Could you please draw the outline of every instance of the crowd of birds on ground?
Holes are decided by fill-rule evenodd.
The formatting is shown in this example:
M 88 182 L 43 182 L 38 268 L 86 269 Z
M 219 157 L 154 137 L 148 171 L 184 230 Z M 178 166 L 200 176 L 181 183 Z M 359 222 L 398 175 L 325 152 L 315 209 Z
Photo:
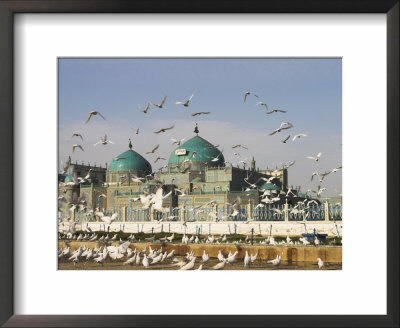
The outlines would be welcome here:
M 252 182 L 252 174 L 243 180 L 248 186 L 246 192 L 257 190 L 260 195 L 260 201 L 255 208 L 261 208 L 267 205 L 274 204 L 281 201 L 282 197 L 287 198 L 296 195 L 290 187 L 287 191 L 276 192 L 268 190 L 261 190 L 260 186 L 265 183 L 275 184 L 280 170 L 276 169 L 269 178 L 262 177 Z M 165 219 L 173 220 L 173 215 L 168 215 L 171 209 L 162 206 L 164 199 L 169 196 L 171 192 L 163 196 L 162 182 L 155 179 L 156 171 L 144 177 L 130 176 L 132 182 L 143 183 L 147 180 L 154 180 L 161 186 L 155 194 L 146 194 L 130 199 L 135 202 L 141 202 L 142 209 L 151 208 L 166 215 Z M 72 211 L 76 210 L 86 212 L 89 217 L 98 218 L 108 224 L 115 220 L 114 216 L 107 216 L 88 207 L 85 196 L 81 195 L 70 199 L 60 195 L 59 201 L 67 203 Z M 307 198 L 298 202 L 289 212 L 294 215 L 301 214 L 307 218 L 313 205 L 319 205 L 309 195 L 321 196 L 328 188 L 319 186 L 317 190 L 308 189 L 306 192 Z M 238 197 L 233 203 L 225 203 L 231 210 L 230 214 L 218 216 L 213 210 L 208 214 L 208 218 L 217 222 L 236 217 L 239 213 L 239 207 L 242 200 Z M 66 193 L 66 187 L 91 181 L 91 169 L 84 178 L 79 177 L 69 182 L 60 182 L 59 187 Z M 316 170 L 311 174 L 311 182 L 316 176 L 321 184 L 329 174 L 337 172 L 343 167 L 339 166 L 323 173 Z M 164 96 L 159 104 L 148 101 L 143 109 L 139 107 L 145 115 L 151 108 L 164 109 L 168 95 Z M 267 115 L 278 113 L 286 114 L 287 110 L 277 109 L 270 109 L 266 101 L 258 101 L 255 106 L 264 107 Z M 269 134 L 271 136 L 294 127 L 291 122 L 284 121 L 280 126 Z M 179 172 L 189 172 L 191 162 L 199 156 L 198 152 L 193 152 L 190 157 L 181 164 L 189 164 Z M 85 124 L 90 122 L 97 115 L 104 120 L 107 120 L 98 110 L 89 111 Z M 101 145 L 105 146 L 114 143 L 105 134 L 94 146 Z M 188 108 L 194 97 L 193 93 L 189 98 L 183 101 L 176 101 L 175 104 Z M 251 97 L 261 98 L 256 94 L 247 90 L 244 94 L 243 104 Z M 224 165 L 246 165 L 247 158 L 234 162 L 225 162 Z M 307 137 L 306 133 L 298 133 L 292 137 L 292 142 Z M 320 152 L 314 156 L 305 156 L 316 163 L 321 159 L 322 153 Z M 174 125 L 157 130 L 153 133 L 158 134 L 174 129 Z M 72 154 L 78 149 L 85 151 L 81 144 L 72 144 Z M 214 201 L 194 209 L 198 213 L 208 206 L 212 206 Z M 172 139 L 172 145 L 180 146 L 184 139 Z M 185 191 L 177 188 L 173 191 L 181 197 L 185 196 Z M 282 168 L 286 169 L 294 165 L 296 161 L 294 160 L 287 164 L 282 163 Z M 232 149 L 249 149 L 245 146 L 240 144 L 232 145 Z M 223 149 L 210 161 L 215 162 L 220 160 Z M 145 154 L 155 154 L 160 147 L 157 145 Z M 66 174 L 71 163 L 67 162 L 61 173 Z M 79 138 L 83 141 L 82 133 L 73 133 L 72 138 Z M 282 209 L 274 208 L 274 215 L 282 215 Z M 195 112 L 192 116 L 212 114 L 209 112 Z M 288 135 L 280 141 L 287 143 L 292 136 Z M 153 163 L 167 159 L 158 156 Z M 135 134 L 139 134 L 140 128 L 135 129 Z M 61 222 L 66 222 L 70 218 L 64 218 Z M 125 159 L 117 156 L 116 161 Z M 240 152 L 233 155 L 241 157 Z M 99 196 L 106 198 L 105 193 Z M 162 170 L 166 166 L 162 166 L 158 171 Z M 195 133 L 198 132 L 196 123 Z M 213 147 L 217 149 L 218 145 Z
M 151 245 L 147 246 L 142 251 L 133 250 L 129 247 L 133 244 L 138 242 L 133 233 L 128 237 L 128 241 L 119 240 L 120 245 L 107 245 L 107 241 L 117 241 L 117 234 L 110 238 L 108 234 L 102 237 L 98 240 L 104 242 L 103 246 L 98 246 L 91 248 L 84 245 L 72 252 L 70 245 L 60 249 L 58 253 L 58 258 L 67 260 L 76 266 L 80 261 L 84 263 L 92 260 L 102 266 L 107 259 L 111 261 L 119 261 L 126 265 L 140 265 L 146 268 L 154 268 L 156 264 L 168 264 L 175 266 L 181 270 L 194 270 L 197 260 L 198 262 L 196 270 L 209 269 L 219 270 L 224 269 L 226 265 L 231 265 L 239 260 L 237 256 L 239 252 L 237 249 L 233 254 L 231 249 L 227 255 L 223 254 L 224 250 L 219 250 L 217 255 L 218 263 L 211 266 L 207 266 L 211 259 L 209 254 L 204 249 L 202 257 L 198 259 L 195 255 L 193 251 L 183 256 L 175 256 L 175 248 L 168 252 L 163 250 L 163 246 L 173 243 L 175 234 L 162 238 L 162 246 L 157 250 L 153 250 Z M 94 233 L 90 234 L 83 234 L 81 233 L 77 236 L 59 236 L 60 239 L 69 237 L 78 241 L 96 241 L 98 236 Z M 243 259 L 243 266 L 248 268 L 258 260 L 258 251 L 251 255 L 246 249 Z M 201 240 L 197 239 L 197 243 L 211 244 L 218 243 L 217 239 L 221 239 L 221 243 L 227 242 L 227 237 L 224 235 L 217 238 L 211 235 Z M 268 260 L 264 263 L 277 267 L 281 264 L 282 260 L 281 255 L 277 254 L 276 258 Z M 196 243 L 196 237 L 183 235 L 182 240 L 182 244 Z M 273 237 L 268 237 L 264 242 L 265 244 L 276 245 Z M 288 236 L 285 242 L 281 242 L 286 245 L 294 245 L 293 241 Z M 318 257 L 317 264 L 320 269 L 324 266 L 324 262 Z M 319 243 L 315 242 L 316 247 Z

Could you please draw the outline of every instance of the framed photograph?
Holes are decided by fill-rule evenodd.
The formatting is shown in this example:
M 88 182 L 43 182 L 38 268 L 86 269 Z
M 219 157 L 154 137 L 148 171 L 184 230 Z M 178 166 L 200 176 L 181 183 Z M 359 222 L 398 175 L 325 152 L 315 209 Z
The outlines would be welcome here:
M 147 2 L 92 1 L 87 3 L 60 1 L 0 1 L 2 93 L 2 143 L 3 155 L 1 200 L 5 214 L 1 224 L 0 252 L 2 257 L 0 323 L 5 326 L 166 326 L 228 325 L 237 326 L 398 326 L 398 170 L 399 3 L 371 1 L 340 3 L 336 1 L 195 4 Z

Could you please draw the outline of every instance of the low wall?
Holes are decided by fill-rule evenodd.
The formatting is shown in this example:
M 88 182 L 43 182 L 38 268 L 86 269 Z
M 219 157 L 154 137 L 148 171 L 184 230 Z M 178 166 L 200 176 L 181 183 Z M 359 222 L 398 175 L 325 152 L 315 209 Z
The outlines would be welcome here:
M 245 255 L 246 250 L 253 255 L 258 252 L 258 258 L 262 260 L 270 260 L 276 258 L 277 255 L 281 255 L 283 261 L 290 263 L 297 262 L 316 262 L 318 257 L 328 263 L 342 263 L 342 247 L 336 246 L 332 247 L 328 246 L 314 247 L 316 246 L 281 246 L 253 245 L 211 244 L 170 244 L 164 245 L 153 243 L 146 243 L 131 243 L 130 248 L 140 251 L 149 246 L 154 250 L 158 250 L 162 247 L 163 251 L 169 252 L 175 249 L 175 255 L 184 255 L 193 251 L 195 256 L 201 257 L 205 249 L 210 257 L 217 257 L 219 249 L 226 257 L 230 250 L 233 254 L 237 249 L 238 253 L 237 258 L 242 260 Z M 72 252 L 80 247 L 85 245 L 90 248 L 105 246 L 105 242 L 96 242 L 58 241 L 59 248 L 63 248 L 69 245 Z M 108 242 L 107 246 L 112 245 L 119 246 L 120 242 Z
M 128 233 L 139 233 L 137 232 L 151 233 L 153 228 L 154 233 L 164 232 L 177 233 L 196 234 L 196 229 L 200 229 L 200 233 L 204 235 L 215 234 L 232 234 L 236 232 L 238 234 L 251 234 L 252 227 L 254 229 L 254 234 L 264 236 L 274 235 L 285 236 L 289 236 L 293 237 L 298 236 L 305 232 L 304 224 L 296 222 L 287 222 L 283 221 L 275 222 L 256 222 L 254 221 L 249 223 L 228 221 L 226 222 L 186 222 L 186 227 L 180 222 L 168 222 L 164 223 L 150 222 L 115 222 L 110 225 L 110 232 L 123 230 Z M 313 222 L 307 221 L 306 226 L 308 232 L 313 232 L 314 228 L 319 233 L 328 234 L 329 237 L 337 237 L 338 233 L 342 236 L 342 222 L 337 223 L 326 221 Z M 94 231 L 102 231 L 107 230 L 108 226 L 100 222 L 84 222 L 75 224 L 76 230 L 84 230 L 87 225 Z

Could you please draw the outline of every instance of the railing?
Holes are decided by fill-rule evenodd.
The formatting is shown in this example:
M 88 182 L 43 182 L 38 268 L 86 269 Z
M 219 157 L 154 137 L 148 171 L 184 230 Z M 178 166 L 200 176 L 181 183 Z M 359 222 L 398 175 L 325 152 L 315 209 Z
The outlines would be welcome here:
M 331 205 L 323 204 L 313 206 L 300 208 L 286 205 L 266 205 L 262 207 L 254 207 L 251 205 L 240 205 L 237 209 L 238 213 L 233 216 L 234 210 L 232 205 L 211 207 L 187 206 L 176 208 L 170 208 L 168 213 L 164 213 L 151 209 L 124 207 L 114 209 L 119 213 L 116 221 L 137 222 L 150 221 L 154 220 L 166 222 L 181 221 L 191 222 L 212 221 L 218 222 L 225 221 L 273 221 L 277 222 L 282 221 L 296 222 L 303 221 L 311 222 L 320 221 L 342 221 L 342 207 L 339 205 Z M 74 216 L 71 211 L 66 210 L 59 213 L 59 218 L 74 218 L 76 222 L 89 222 L 98 221 L 98 218 L 83 212 L 75 211 Z M 104 210 L 104 216 L 112 216 L 114 212 L 111 210 Z

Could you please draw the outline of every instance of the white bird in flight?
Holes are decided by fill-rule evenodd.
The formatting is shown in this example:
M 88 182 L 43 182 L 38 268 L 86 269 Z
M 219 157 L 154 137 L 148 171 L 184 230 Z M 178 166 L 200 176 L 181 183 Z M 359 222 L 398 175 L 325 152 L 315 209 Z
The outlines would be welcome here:
M 167 98 L 167 95 L 165 95 L 160 104 L 155 104 L 151 102 L 149 103 L 155 107 L 160 108 L 160 109 L 164 107 L 163 106 Z
M 80 148 L 83 152 L 84 150 L 81 145 L 75 144 L 72 146 L 72 153 L 74 153 L 76 148 Z
M 293 126 L 294 125 L 289 122 L 282 122 L 279 128 L 275 130 L 271 133 L 269 134 L 270 136 L 274 135 L 274 134 L 286 129 L 289 129 L 293 127 Z
M 247 96 L 251 94 L 258 98 L 260 97 L 254 93 L 250 91 L 246 91 L 244 95 L 244 98 L 243 103 L 245 103 Z
M 316 157 L 308 156 L 305 158 L 311 159 L 317 162 L 318 162 L 322 154 L 322 152 L 319 152 Z
M 107 138 L 107 136 L 106 134 L 103 138 L 101 137 L 99 142 L 98 142 L 95 144 L 93 145 L 96 146 L 99 144 L 106 145 L 110 143 L 110 144 L 114 144 L 114 142 L 113 142 Z
M 75 133 L 74 133 L 71 138 L 72 139 L 74 137 L 80 137 L 83 142 L 83 138 L 81 134 Z
M 86 121 L 85 120 L 85 124 L 86 122 L 87 124 L 93 115 L 97 115 L 101 116 L 105 121 L 106 119 L 100 112 L 96 111 L 92 111 L 88 113 L 90 114 L 89 115 Z
M 148 108 L 149 110 L 150 102 L 147 102 L 147 103 L 144 109 L 141 109 L 139 105 L 138 106 L 140 111 L 141 111 L 146 114 L 147 114 Z M 137 133 L 135 134 L 138 134 L 138 130 Z
M 306 137 L 307 135 L 303 133 L 299 134 L 298 134 L 294 136 L 292 140 L 295 141 L 296 139 L 300 139 L 302 137 Z
M 173 141 L 172 145 L 176 144 L 178 146 L 182 145 L 180 144 L 186 139 L 177 140 L 172 138 L 169 140 Z
M 185 107 L 189 107 L 189 104 L 194 95 L 192 94 L 186 101 L 182 102 L 178 101 L 174 103 L 177 104 L 179 104 L 184 106 Z

